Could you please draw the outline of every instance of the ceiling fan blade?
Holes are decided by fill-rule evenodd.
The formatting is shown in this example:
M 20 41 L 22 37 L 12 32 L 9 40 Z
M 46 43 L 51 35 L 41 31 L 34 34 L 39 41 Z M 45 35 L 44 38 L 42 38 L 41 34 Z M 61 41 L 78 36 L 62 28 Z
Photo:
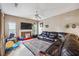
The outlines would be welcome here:
M 41 19 L 41 17 L 36 9 L 35 14 L 35 18 L 40 19 Z
M 39 15 L 38 16 L 41 20 L 41 16 Z

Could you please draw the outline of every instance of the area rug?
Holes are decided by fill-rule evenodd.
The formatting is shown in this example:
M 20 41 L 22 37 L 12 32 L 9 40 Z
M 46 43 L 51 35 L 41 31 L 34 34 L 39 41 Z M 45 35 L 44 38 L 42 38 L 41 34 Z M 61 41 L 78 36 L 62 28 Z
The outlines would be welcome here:
M 34 54 L 27 48 L 20 42 L 20 46 L 12 51 L 8 56 L 34 56 Z
M 40 40 L 36 38 L 35 38 L 31 40 L 25 40 L 21 42 L 27 47 L 25 48 L 28 48 L 34 55 L 39 56 L 39 52 L 42 51 L 46 51 L 52 43 L 47 42 L 42 40 Z

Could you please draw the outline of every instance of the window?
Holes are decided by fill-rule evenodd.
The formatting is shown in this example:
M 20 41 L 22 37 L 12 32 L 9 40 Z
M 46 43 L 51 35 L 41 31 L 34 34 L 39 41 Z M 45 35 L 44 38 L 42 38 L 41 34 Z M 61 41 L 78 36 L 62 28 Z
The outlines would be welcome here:
M 9 34 L 12 33 L 14 33 L 16 36 L 16 23 L 14 23 L 10 22 L 9 24 L 8 22 L 9 28 Z

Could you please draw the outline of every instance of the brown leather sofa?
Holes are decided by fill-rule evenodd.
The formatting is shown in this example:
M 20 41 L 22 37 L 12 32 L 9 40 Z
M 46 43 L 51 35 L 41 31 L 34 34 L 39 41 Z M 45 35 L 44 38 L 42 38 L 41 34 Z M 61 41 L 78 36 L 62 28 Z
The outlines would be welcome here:
M 79 56 L 79 37 L 78 36 L 73 34 L 68 34 L 70 35 L 67 35 L 65 39 L 66 39 L 61 52 L 61 55 L 66 56 Z
M 58 40 L 51 45 L 46 51 L 47 54 L 53 56 L 60 56 L 61 54 L 62 45 L 62 41 L 60 39 Z
M 63 43 L 59 38 L 59 40 L 53 43 L 45 52 L 46 55 L 55 56 L 79 56 L 79 37 L 77 35 L 71 34 L 67 34 L 65 38 L 65 41 Z

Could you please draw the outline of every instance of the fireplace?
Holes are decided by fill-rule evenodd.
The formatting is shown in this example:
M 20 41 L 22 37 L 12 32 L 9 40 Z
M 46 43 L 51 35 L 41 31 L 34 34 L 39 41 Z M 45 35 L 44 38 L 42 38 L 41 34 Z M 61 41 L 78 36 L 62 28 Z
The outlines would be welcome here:
M 21 32 L 21 36 L 24 36 L 26 38 L 30 38 L 31 36 L 31 32 Z
M 30 38 L 32 34 L 32 30 L 20 30 L 20 37 L 22 37 L 22 36 L 26 38 Z

